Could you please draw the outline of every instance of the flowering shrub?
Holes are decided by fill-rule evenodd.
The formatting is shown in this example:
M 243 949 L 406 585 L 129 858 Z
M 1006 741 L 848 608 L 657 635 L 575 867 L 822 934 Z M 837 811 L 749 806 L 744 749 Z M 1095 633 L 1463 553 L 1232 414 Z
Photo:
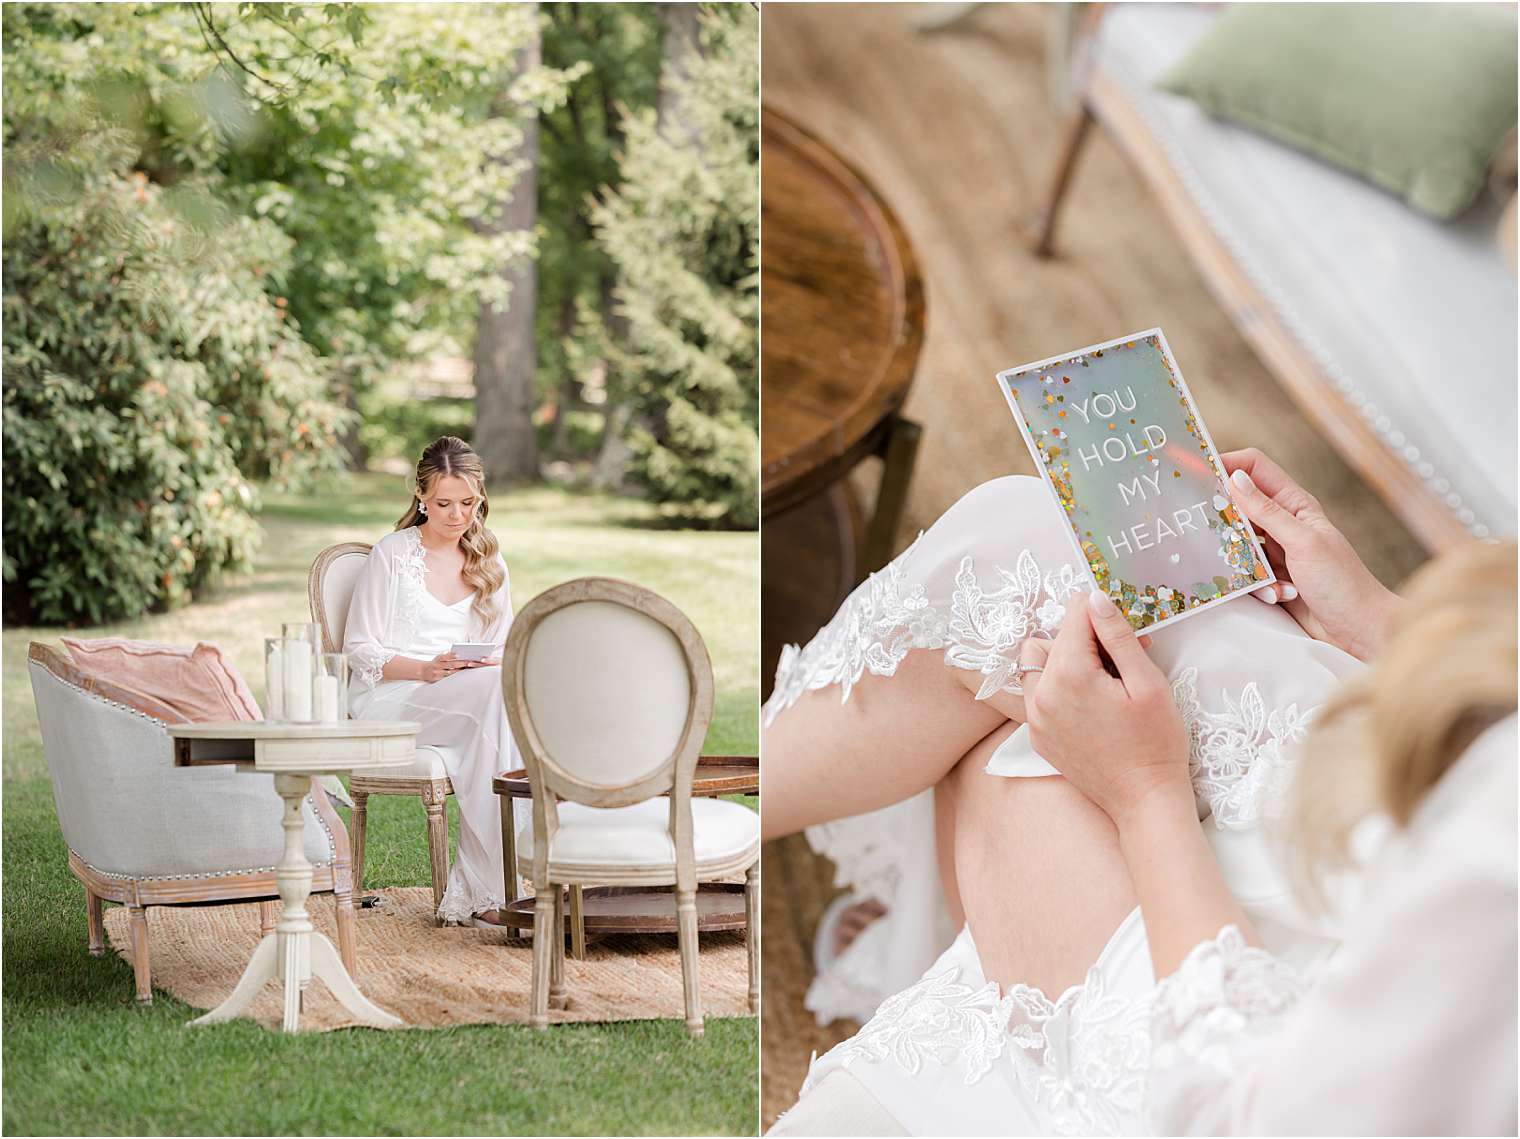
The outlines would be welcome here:
M 255 478 L 288 485 L 337 466 L 344 413 L 327 399 L 324 364 L 299 337 L 280 297 L 271 294 L 289 254 L 288 239 L 268 223 L 231 215 L 193 226 L 146 177 L 103 175 L 90 179 L 83 192 L 28 212 L 7 235 L 4 249 L 3 570 L 7 619 L 59 623 L 99 622 L 184 603 L 196 588 L 226 570 L 247 567 L 257 539 Z

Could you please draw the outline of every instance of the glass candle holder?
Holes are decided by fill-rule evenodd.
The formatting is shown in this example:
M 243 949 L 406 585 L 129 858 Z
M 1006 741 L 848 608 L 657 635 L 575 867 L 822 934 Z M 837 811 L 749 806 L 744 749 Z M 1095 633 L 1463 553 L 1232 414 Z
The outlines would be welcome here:
M 265 685 L 265 700 L 264 711 L 266 720 L 272 722 L 284 722 L 284 638 L 271 637 L 264 639 Z
M 347 717 L 346 694 L 348 683 L 348 664 L 346 656 L 341 653 L 321 653 L 316 659 L 316 666 L 312 681 L 313 718 L 316 722 L 329 723 L 343 722 Z

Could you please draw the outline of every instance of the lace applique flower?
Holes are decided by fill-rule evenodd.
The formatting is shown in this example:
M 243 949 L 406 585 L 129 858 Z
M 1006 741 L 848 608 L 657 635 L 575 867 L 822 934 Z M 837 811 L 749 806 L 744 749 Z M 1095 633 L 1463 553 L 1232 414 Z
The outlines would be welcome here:
M 1013 1001 L 999 998 L 997 984 L 990 982 L 976 989 L 959 981 L 960 969 L 953 966 L 945 972 L 927 977 L 884 1001 L 874 1016 L 855 1036 L 838 1046 L 832 1054 L 844 1067 L 856 1060 L 893 1061 L 911 1075 L 917 1075 L 928 1059 L 943 1063 L 966 1062 L 965 1084 L 973 1084 L 984 1076 L 1002 1054 L 1007 1040 L 1005 1032 Z
M 1225 709 L 1221 712 L 1206 712 L 1199 703 L 1196 668 L 1186 668 L 1172 683 L 1172 694 L 1190 738 L 1190 770 L 1199 807 L 1209 809 L 1218 828 L 1238 829 L 1253 826 L 1279 807 L 1293 769 L 1292 747 L 1302 741 L 1315 708 L 1301 713 L 1296 702 L 1268 713 L 1256 682 L 1248 682 L 1237 701 L 1224 692 Z
M 1247 944 L 1239 928 L 1232 924 L 1192 949 L 1174 974 L 1157 984 L 1152 1015 L 1153 1048 L 1152 1067 L 1159 1069 L 1187 1063 L 1201 1063 L 1228 1075 L 1232 1070 L 1233 1044 L 1243 1033 L 1256 1032 L 1272 1024 L 1296 1004 L 1306 989 L 1302 978 L 1290 965 L 1267 951 Z
M 1019 646 L 1030 636 L 1051 637 L 1065 615 L 1064 601 L 1087 587 L 1069 562 L 1043 578 L 1031 552 L 1022 550 L 1012 571 L 994 565 L 997 588 L 984 591 L 972 557 L 962 558 L 947 610 L 931 601 L 922 583 L 909 583 L 903 566 L 918 542 L 856 589 L 828 624 L 803 648 L 787 645 L 779 658 L 773 692 L 766 706 L 767 725 L 808 691 L 839 684 L 843 703 L 866 671 L 879 676 L 892 676 L 909 651 L 920 648 L 944 649 L 946 664 L 980 674 L 983 678 L 976 699 L 985 699 L 999 691 L 1021 692 L 1017 672 Z

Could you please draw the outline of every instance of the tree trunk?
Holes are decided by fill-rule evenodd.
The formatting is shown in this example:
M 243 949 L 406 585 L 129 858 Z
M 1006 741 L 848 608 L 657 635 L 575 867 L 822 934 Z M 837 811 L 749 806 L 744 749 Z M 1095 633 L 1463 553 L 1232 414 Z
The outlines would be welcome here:
M 473 444 L 492 482 L 529 480 L 538 478 L 537 442 L 532 416 L 536 401 L 536 262 L 529 257 L 503 267 L 502 274 L 511 291 L 503 309 L 486 303 L 480 307 L 475 355 L 476 417 Z M 525 166 L 498 214 L 481 222 L 482 230 L 493 233 L 532 229 L 537 219 L 538 114 L 534 108 L 517 106 L 503 93 L 498 99 L 492 114 L 518 116 L 523 134 L 521 145 L 505 162 L 525 161 Z M 540 67 L 540 42 L 537 27 L 537 4 L 530 4 L 534 14 L 532 37 L 519 54 L 513 79 Z
M 657 108 L 659 122 L 662 128 L 679 114 L 679 101 L 676 97 L 673 80 L 689 76 L 690 59 L 700 54 L 699 20 L 700 4 L 674 2 L 659 3 L 659 11 L 662 28 L 662 52 L 660 90 Z

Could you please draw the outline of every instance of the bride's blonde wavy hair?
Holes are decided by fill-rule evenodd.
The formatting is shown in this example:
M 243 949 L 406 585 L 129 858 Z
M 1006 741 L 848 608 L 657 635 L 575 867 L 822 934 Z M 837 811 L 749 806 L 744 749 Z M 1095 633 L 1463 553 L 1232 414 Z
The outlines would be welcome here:
M 1299 892 L 1313 907 L 1325 908 L 1329 877 L 1351 865 L 1351 833 L 1360 820 L 1381 810 L 1402 828 L 1433 786 L 1483 730 L 1515 712 L 1517 660 L 1516 545 L 1471 543 L 1450 551 L 1422 567 L 1403 589 L 1404 601 L 1383 654 L 1368 671 L 1344 687 L 1320 713 L 1305 745 L 1304 762 L 1290 796 L 1285 848 Z
M 437 479 L 446 476 L 462 477 L 469 482 L 480 501 L 471 523 L 459 540 L 464 556 L 462 578 L 476 590 L 471 610 L 480 621 L 482 629 L 488 629 L 500 614 L 494 596 L 505 580 L 505 573 L 497 561 L 499 542 L 484 525 L 490 509 L 483 466 L 478 456 L 466 442 L 454 436 L 442 436 L 427 446 L 418 461 L 413 497 L 408 510 L 396 524 L 396 531 L 420 524 L 426 517 L 420 509 L 420 501 L 427 497 Z

